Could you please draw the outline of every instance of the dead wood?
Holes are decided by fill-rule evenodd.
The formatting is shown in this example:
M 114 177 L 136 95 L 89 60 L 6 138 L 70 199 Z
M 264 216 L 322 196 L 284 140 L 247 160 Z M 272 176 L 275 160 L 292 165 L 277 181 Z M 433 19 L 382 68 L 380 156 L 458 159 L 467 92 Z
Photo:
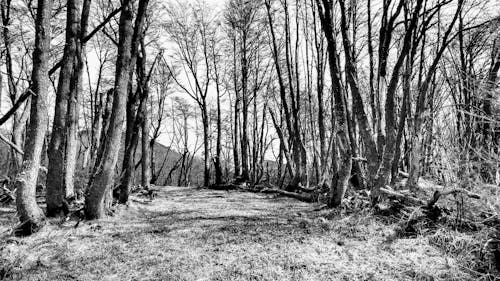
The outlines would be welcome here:
M 306 192 L 309 193 L 314 192 L 318 190 L 318 186 L 310 187 L 305 187 L 300 184 L 298 185 L 297 185 L 296 189 L 302 192 Z
M 271 188 L 273 189 L 267 188 L 263 189 L 259 192 L 266 193 L 277 193 L 281 195 L 296 199 L 302 201 L 311 203 L 316 201 L 314 197 L 315 196 L 313 196 L 309 194 L 303 194 L 277 189 Z
M 217 190 L 233 190 L 245 188 L 245 185 L 243 184 L 215 184 L 208 186 L 208 189 Z
M 420 205 L 428 209 L 433 208 L 434 206 L 441 197 L 446 196 L 452 194 L 463 194 L 470 198 L 475 199 L 480 199 L 479 195 L 466 190 L 462 188 L 454 188 L 452 189 L 439 191 L 439 190 L 435 191 L 432 197 L 427 201 L 417 198 L 409 194 L 410 190 L 406 190 L 394 191 L 391 187 L 387 186 L 380 189 L 381 193 L 391 198 L 397 199 L 401 201 L 416 205 Z
M 477 194 L 471 192 L 462 188 L 453 188 L 453 189 L 438 191 L 438 190 L 434 192 L 433 196 L 427 203 L 427 208 L 432 208 L 441 197 L 446 196 L 452 194 L 463 194 L 468 197 L 474 199 L 480 199 L 481 197 Z
M 406 191 L 396 191 L 391 188 L 387 186 L 385 188 L 381 188 L 380 191 L 383 195 L 384 194 L 390 198 L 392 198 L 405 202 L 415 205 L 425 205 L 425 201 L 420 199 L 404 193 Z

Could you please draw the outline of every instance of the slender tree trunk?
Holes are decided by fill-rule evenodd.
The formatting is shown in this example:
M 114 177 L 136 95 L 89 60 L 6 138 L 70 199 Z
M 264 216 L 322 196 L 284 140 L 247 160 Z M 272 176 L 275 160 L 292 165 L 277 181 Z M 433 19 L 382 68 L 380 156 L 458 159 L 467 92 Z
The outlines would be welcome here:
M 140 122 L 142 135 L 141 152 L 141 166 L 142 170 L 141 177 L 141 185 L 145 188 L 149 188 L 151 179 L 151 155 L 149 149 L 150 137 L 149 139 L 150 118 L 149 113 L 147 107 L 149 96 L 149 82 L 150 74 L 146 74 L 146 61 L 147 55 L 145 47 L 144 38 L 141 38 L 141 50 L 142 56 L 139 57 L 140 61 L 140 70 L 138 74 L 141 90 L 139 113 L 138 121 Z M 150 72 L 152 71 L 156 63 L 157 57 L 151 67 Z
M 48 118 L 47 105 L 47 91 L 50 87 L 50 81 L 48 75 L 48 69 L 50 45 L 50 23 L 52 7 L 52 0 L 38 0 L 37 13 L 35 24 L 35 47 L 33 53 L 33 69 L 31 79 L 32 80 L 31 89 L 34 93 L 31 100 L 31 106 L 30 121 L 27 134 L 22 168 L 15 181 L 17 210 L 21 224 L 20 229 L 23 234 L 30 234 L 37 231 L 43 224 L 44 218 L 44 214 L 37 204 L 36 199 L 36 183 L 39 171 L 40 162 L 45 135 L 47 127 Z
M 234 171 L 234 175 L 235 179 L 239 179 L 241 173 L 239 155 L 239 147 L 238 143 L 239 137 L 239 112 L 240 98 L 239 94 L 237 74 L 236 67 L 236 58 L 237 54 L 236 45 L 236 36 L 233 39 L 233 59 L 234 69 L 233 78 L 235 95 L 234 114 L 234 124 L 233 149 Z
M 243 45 L 241 52 L 242 54 L 241 66 L 242 68 L 242 78 L 241 76 L 242 84 L 242 128 L 240 144 L 241 146 L 241 160 L 242 168 L 241 181 L 248 181 L 249 177 L 249 150 L 248 145 L 249 141 L 248 134 L 248 109 L 249 105 L 248 98 L 248 70 L 247 49 L 246 45 L 247 43 L 245 31 L 243 31 L 242 41 Z
M 495 84 L 498 79 L 498 73 L 500 69 L 500 50 L 496 48 L 496 55 L 493 57 L 490 68 L 488 72 L 488 77 L 486 83 L 486 97 L 483 102 L 483 110 L 486 117 L 492 117 L 492 110 L 493 92 L 492 90 Z M 489 144 L 489 142 L 493 142 L 493 144 L 497 144 L 498 140 L 494 139 L 494 133 L 492 133 L 490 122 L 484 122 L 482 128 L 482 132 L 485 146 Z
M 223 181 L 222 176 L 221 158 L 222 150 L 222 127 L 221 106 L 220 95 L 219 84 L 218 81 L 216 86 L 217 88 L 217 133 L 216 146 L 215 169 L 215 183 L 218 185 L 222 184 Z
M 204 178 L 203 185 L 207 188 L 210 184 L 210 157 L 209 138 L 210 140 L 209 133 L 209 119 L 207 109 L 206 101 L 204 99 L 202 103 L 203 104 L 201 109 L 202 111 L 203 134 L 204 138 Z
M 141 185 L 144 187 L 149 188 L 151 179 L 151 157 L 149 144 L 150 140 L 149 134 L 150 122 L 150 116 L 146 106 L 144 106 L 142 116 L 143 114 L 142 127 L 142 141 L 141 145 L 142 153 L 142 157 L 141 166 L 142 170 Z
M 403 75 L 403 95 L 402 108 L 400 114 L 398 129 L 396 138 L 394 159 L 393 160 L 392 167 L 391 184 L 395 184 L 399 171 L 399 166 L 401 155 L 401 147 L 405 125 L 405 124 L 410 106 L 410 97 L 412 69 L 413 64 L 412 63 L 413 57 L 408 57 L 406 63 L 406 67 L 405 71 Z

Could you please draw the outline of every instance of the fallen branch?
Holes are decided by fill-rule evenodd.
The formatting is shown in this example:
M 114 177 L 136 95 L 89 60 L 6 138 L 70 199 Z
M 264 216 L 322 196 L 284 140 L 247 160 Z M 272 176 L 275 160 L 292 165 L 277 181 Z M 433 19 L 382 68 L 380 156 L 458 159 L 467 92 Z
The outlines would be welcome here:
M 233 190 L 243 188 L 245 187 L 245 185 L 233 184 L 214 184 L 209 186 L 206 188 L 213 190 L 224 190 L 228 191 L 229 190 Z
M 433 207 L 441 197 L 446 196 L 452 194 L 456 194 L 461 193 L 465 195 L 470 198 L 477 199 L 481 199 L 480 195 L 471 192 L 462 188 L 457 188 L 446 190 L 439 191 L 435 191 L 431 199 L 426 202 L 420 199 L 401 192 L 396 191 L 387 186 L 387 187 L 380 189 L 380 192 L 390 197 L 395 198 L 399 200 L 404 200 L 411 203 L 424 206 L 429 209 Z
M 481 199 L 480 195 L 471 192 L 465 189 L 461 188 L 454 188 L 454 189 L 439 191 L 435 191 L 432 198 L 427 202 L 427 208 L 429 208 L 433 207 L 436 203 L 442 196 L 446 196 L 452 194 L 457 194 L 462 193 L 468 197 L 474 199 Z
M 425 201 L 411 196 L 410 195 L 401 193 L 393 190 L 389 187 L 384 187 L 386 188 L 380 188 L 380 192 L 383 194 L 387 195 L 388 197 L 392 197 L 402 201 L 406 201 L 417 205 L 425 205 Z
M 272 189 L 266 188 L 262 190 L 259 192 L 266 193 L 277 193 L 281 195 L 296 199 L 302 201 L 312 203 L 310 202 L 315 202 L 315 200 L 313 196 L 307 194 L 303 194 L 292 192 L 287 191 L 278 189 Z
M 300 184 L 295 188 L 300 191 L 309 193 L 314 192 L 316 191 L 318 187 L 317 186 L 310 188 L 305 187 Z

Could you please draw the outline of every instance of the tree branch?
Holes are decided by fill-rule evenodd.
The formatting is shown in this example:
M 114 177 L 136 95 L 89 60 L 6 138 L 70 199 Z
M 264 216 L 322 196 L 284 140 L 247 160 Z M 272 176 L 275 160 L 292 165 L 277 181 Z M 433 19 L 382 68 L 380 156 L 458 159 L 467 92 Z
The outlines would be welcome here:
M 28 98 L 30 96 L 35 93 L 29 89 L 16 101 L 16 102 L 13 106 L 4 116 L 0 118 L 0 126 L 6 122 Z

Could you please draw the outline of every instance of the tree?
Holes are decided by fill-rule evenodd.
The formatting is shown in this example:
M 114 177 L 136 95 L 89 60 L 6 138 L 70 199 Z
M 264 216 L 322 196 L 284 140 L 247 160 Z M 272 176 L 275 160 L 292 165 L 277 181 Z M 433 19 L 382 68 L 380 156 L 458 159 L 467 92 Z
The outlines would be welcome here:
M 337 173 L 332 182 L 330 189 L 330 193 L 329 206 L 334 207 L 340 206 L 346 190 L 351 171 L 352 163 L 352 158 L 348 134 L 347 112 L 344 106 L 345 102 L 340 77 L 340 72 L 338 68 L 337 61 L 338 53 L 336 40 L 334 37 L 331 4 L 326 0 L 318 0 L 317 3 L 319 16 L 321 20 L 321 24 L 327 41 L 327 48 L 329 60 L 329 65 L 332 87 L 335 103 L 334 113 L 337 131 L 333 133 L 339 136 L 339 141 L 337 144 L 338 150 L 338 154 L 333 157 L 339 160 L 334 160 L 334 166 Z M 342 19 L 344 26 L 345 24 L 344 19 Z M 351 57 L 346 57 L 347 61 Z
M 19 72 L 16 79 L 13 51 L 12 49 L 15 38 L 12 34 L 13 27 L 12 24 L 12 1 L 3 0 L 0 3 L 2 26 L 3 24 L 2 34 L 5 52 L 4 51 L 9 99 L 13 105 L 18 102 L 23 92 L 19 90 L 19 86 L 22 76 L 21 74 L 25 71 L 24 63 L 22 63 L 18 66 Z M 23 147 L 24 142 L 23 137 L 30 112 L 30 103 L 27 102 L 22 110 L 16 110 L 12 124 L 12 135 L 11 139 L 12 143 L 18 147 Z M 23 157 L 19 152 L 14 149 L 11 152 L 12 163 L 8 173 L 14 178 L 22 165 Z
M 30 90 L 33 91 L 34 95 L 31 100 L 30 120 L 28 128 L 24 150 L 23 164 L 21 169 L 15 180 L 17 210 L 21 224 L 19 228 L 22 234 L 30 234 L 39 230 L 44 221 L 44 215 L 36 201 L 36 184 L 39 170 L 43 144 L 48 121 L 47 108 L 47 91 L 50 87 L 50 81 L 48 76 L 50 43 L 51 36 L 50 31 L 50 23 L 52 4 L 52 0 L 39 0 L 38 5 L 35 26 L 35 48 L 33 51 L 33 67 Z
M 110 122 L 101 158 L 88 190 L 85 200 L 85 214 L 88 219 L 95 219 L 102 218 L 106 213 L 105 199 L 110 200 L 109 193 L 113 187 L 113 177 L 118 157 L 125 118 L 125 110 L 128 91 L 128 85 L 130 76 L 130 72 L 134 67 L 131 61 L 133 29 L 133 22 L 134 0 L 124 0 L 122 4 L 122 11 L 120 17 L 118 53 L 116 68 L 113 104 Z
M 200 109 L 203 129 L 204 159 L 204 178 L 203 182 L 204 186 L 210 186 L 210 142 L 211 138 L 209 130 L 208 95 L 213 76 L 213 67 L 210 50 L 210 45 L 213 41 L 214 31 L 214 24 L 216 20 L 213 15 L 208 13 L 208 9 L 200 4 L 199 6 L 194 6 L 180 5 L 175 8 L 171 8 L 170 15 L 172 19 L 167 29 L 170 36 L 176 47 L 175 59 L 185 67 L 183 75 L 187 81 L 181 81 L 180 77 L 173 77 L 176 83 L 186 94 L 190 96 Z
M 47 216 L 55 216 L 62 211 L 67 212 L 67 201 L 74 196 L 74 177 L 78 145 L 77 140 L 79 117 L 79 102 L 81 94 L 84 63 L 85 43 L 82 42 L 86 35 L 90 6 L 90 0 L 81 1 L 77 0 L 69 0 L 67 6 L 66 40 L 57 90 L 55 112 L 50 143 L 48 147 L 49 164 L 47 178 Z
M 138 78 L 145 66 L 137 63 L 138 60 L 143 60 L 140 50 L 140 43 L 143 39 L 145 31 L 144 24 L 149 0 L 139 1 L 138 10 L 135 21 L 134 29 L 131 46 L 131 67 L 129 75 L 129 80 L 126 113 L 126 115 L 125 149 L 122 170 L 122 175 L 120 185 L 114 194 L 120 203 L 125 204 L 128 200 L 133 173 L 135 169 L 135 153 L 138 144 L 141 120 L 138 118 L 141 110 L 139 103 L 146 104 L 143 98 L 148 96 L 143 94 L 145 85 L 137 85 L 135 92 L 132 85 L 134 69 L 135 65 L 137 65 Z M 145 80 L 141 81 L 139 78 L 139 83 L 145 83 Z

